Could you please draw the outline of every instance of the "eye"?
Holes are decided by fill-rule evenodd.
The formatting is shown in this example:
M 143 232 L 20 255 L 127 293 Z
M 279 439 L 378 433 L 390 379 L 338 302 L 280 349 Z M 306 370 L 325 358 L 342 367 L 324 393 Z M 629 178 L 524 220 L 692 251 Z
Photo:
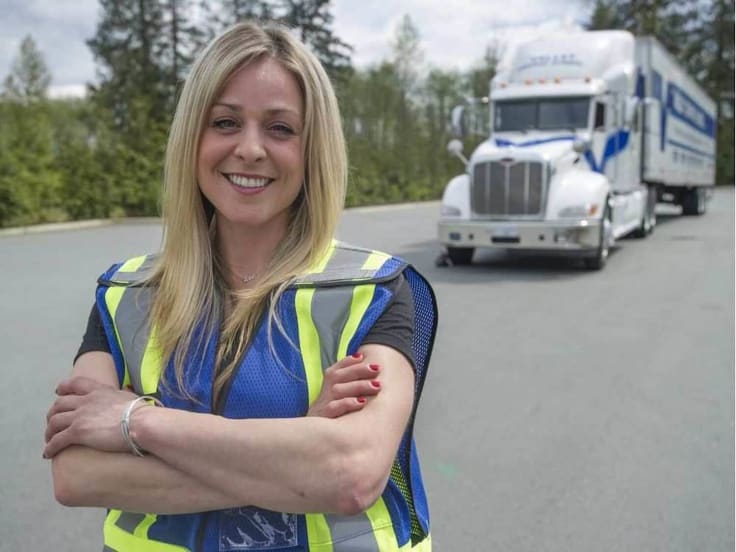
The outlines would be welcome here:
M 238 122 L 231 118 L 220 118 L 213 121 L 212 126 L 215 128 L 222 130 L 232 130 L 238 128 Z
M 273 123 L 268 127 L 269 131 L 273 132 L 278 135 L 287 136 L 293 135 L 294 133 L 293 129 L 288 125 L 284 123 Z

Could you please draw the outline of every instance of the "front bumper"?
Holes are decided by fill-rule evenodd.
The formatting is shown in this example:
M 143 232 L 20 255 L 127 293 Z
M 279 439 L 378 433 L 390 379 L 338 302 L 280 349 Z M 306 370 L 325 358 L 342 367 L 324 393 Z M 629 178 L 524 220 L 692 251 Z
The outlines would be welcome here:
M 501 221 L 441 219 L 438 226 L 439 241 L 444 245 L 454 247 L 520 249 L 576 252 L 583 253 L 593 250 L 599 247 L 601 221 L 596 219 L 543 221 Z

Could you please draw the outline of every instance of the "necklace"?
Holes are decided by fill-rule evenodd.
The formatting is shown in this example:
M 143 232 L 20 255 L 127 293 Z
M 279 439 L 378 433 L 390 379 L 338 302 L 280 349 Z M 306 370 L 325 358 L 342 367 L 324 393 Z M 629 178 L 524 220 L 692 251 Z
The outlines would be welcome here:
M 244 275 L 239 275 L 241 274 L 234 273 L 241 281 L 243 283 L 248 283 L 252 281 L 257 277 L 257 273 L 248 273 Z
M 229 272 L 244 284 L 246 284 L 256 279 L 259 274 L 257 272 L 241 274 L 237 272 L 231 268 L 227 267 Z

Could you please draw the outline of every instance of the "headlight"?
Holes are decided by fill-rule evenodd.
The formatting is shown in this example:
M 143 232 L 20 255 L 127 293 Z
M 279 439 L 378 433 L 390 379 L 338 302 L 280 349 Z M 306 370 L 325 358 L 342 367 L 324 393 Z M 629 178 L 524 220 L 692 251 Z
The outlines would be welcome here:
M 441 207 L 441 216 L 446 217 L 455 217 L 461 215 L 461 211 L 459 208 L 443 204 Z
M 592 204 L 576 205 L 567 207 L 562 209 L 558 214 L 559 218 L 589 218 L 595 216 L 599 209 L 599 205 L 595 203 L 590 203 Z

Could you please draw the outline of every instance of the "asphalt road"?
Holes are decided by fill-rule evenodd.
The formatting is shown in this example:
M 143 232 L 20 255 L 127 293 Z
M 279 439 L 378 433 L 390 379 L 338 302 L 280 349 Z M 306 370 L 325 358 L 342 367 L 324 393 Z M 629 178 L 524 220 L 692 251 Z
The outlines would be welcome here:
M 408 258 L 434 284 L 441 313 L 439 332 L 417 424 L 417 436 L 431 508 L 435 552 L 496 551 L 732 551 L 734 547 L 734 194 L 731 188 L 717 190 L 704 217 L 682 217 L 665 208 L 655 233 L 646 240 L 623 240 L 603 272 L 591 272 L 562 260 L 485 253 L 471 267 L 435 268 L 437 203 L 349 211 L 344 218 L 339 236 L 344 240 L 387 250 Z M 57 381 L 67 375 L 91 305 L 95 277 L 113 261 L 158 248 L 161 228 L 154 224 L 127 224 L 93 229 L 0 238 L 0 338 L 7 382 L 0 391 L 0 474 L 0 551 L 39 550 L 65 552 L 100 551 L 102 514 L 101 510 L 64 508 L 54 503 L 48 463 L 40 457 L 44 416 Z

